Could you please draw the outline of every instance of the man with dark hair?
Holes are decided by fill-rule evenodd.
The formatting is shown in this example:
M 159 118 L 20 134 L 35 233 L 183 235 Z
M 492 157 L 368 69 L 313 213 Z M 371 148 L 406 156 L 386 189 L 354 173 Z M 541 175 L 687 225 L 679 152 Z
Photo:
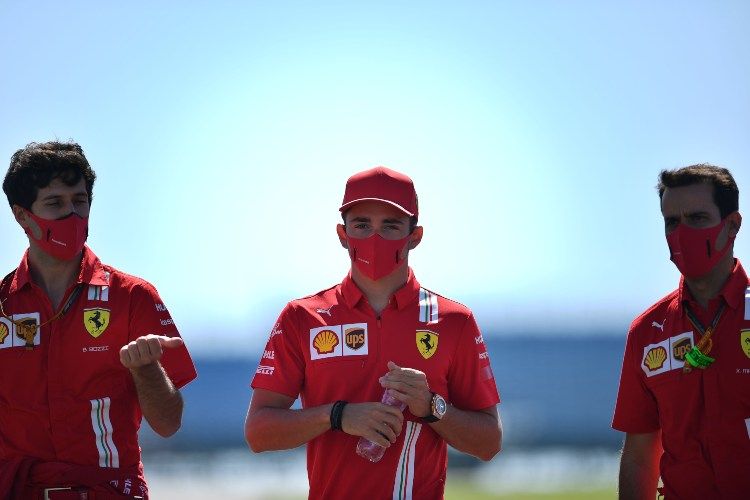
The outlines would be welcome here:
M 0 498 L 38 500 L 148 498 L 137 435 L 142 415 L 159 435 L 168 437 L 180 428 L 183 404 L 179 389 L 197 376 L 191 359 L 165 306 L 152 284 L 102 263 L 85 244 L 88 233 L 88 219 L 96 177 L 78 144 L 53 142 L 42 144 L 33 143 L 14 153 L 3 186 L 15 219 L 28 236 L 29 246 L 18 267 L 0 282 Z
M 470 309 L 420 286 L 408 265 L 408 254 L 420 243 L 424 229 L 416 224 L 418 213 L 416 193 L 411 178 L 381 166 L 352 176 L 347 183 L 341 210 L 345 222 L 337 226 L 338 239 L 351 258 L 351 271 L 341 284 L 288 304 L 273 329 L 251 385 L 254 389 L 245 427 L 245 436 L 253 452 L 288 449 L 307 443 L 310 498 L 331 500 L 357 498 L 442 499 L 447 465 L 447 445 L 488 461 L 500 450 L 502 433 L 496 405 L 499 399 L 486 348 Z M 302 410 L 289 409 L 299 395 L 302 401 Z
M 750 282 L 740 262 L 733 255 L 734 240 L 741 226 L 737 185 L 728 169 L 703 164 L 661 172 L 658 188 L 670 257 L 682 275 L 679 288 L 659 301 L 635 319 L 628 334 L 613 424 L 614 428 L 626 433 L 620 465 L 619 493 L 621 500 L 654 498 L 660 475 L 663 485 L 659 490 L 666 499 L 750 499 Z

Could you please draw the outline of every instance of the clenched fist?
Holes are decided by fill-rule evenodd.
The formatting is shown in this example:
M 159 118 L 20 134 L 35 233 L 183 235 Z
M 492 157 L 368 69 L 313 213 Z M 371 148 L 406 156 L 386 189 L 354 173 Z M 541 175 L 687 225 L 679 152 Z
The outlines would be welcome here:
M 183 345 L 183 340 L 179 337 L 169 337 L 150 334 L 151 335 L 142 336 L 124 346 L 120 350 L 120 358 L 122 365 L 129 369 L 136 369 L 159 361 L 162 357 L 164 348 L 169 349 L 179 347 Z
M 408 406 L 410 412 L 417 417 L 423 417 L 430 414 L 432 393 L 430 391 L 425 372 L 414 369 L 400 367 L 390 360 L 387 365 L 389 372 L 378 380 L 384 388 L 390 389 L 395 398 L 404 403 Z

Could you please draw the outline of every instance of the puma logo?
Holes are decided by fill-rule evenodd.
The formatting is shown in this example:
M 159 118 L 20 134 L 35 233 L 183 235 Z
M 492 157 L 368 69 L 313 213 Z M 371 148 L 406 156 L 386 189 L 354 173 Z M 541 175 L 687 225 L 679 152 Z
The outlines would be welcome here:
M 655 321 L 652 322 L 652 326 L 658 328 L 663 332 L 664 330 L 664 325 L 666 321 L 666 318 L 661 324 Z
M 331 317 L 331 313 L 330 310 L 332 309 L 333 305 L 326 309 L 321 308 L 317 308 L 316 311 L 319 314 L 326 314 L 330 317 Z

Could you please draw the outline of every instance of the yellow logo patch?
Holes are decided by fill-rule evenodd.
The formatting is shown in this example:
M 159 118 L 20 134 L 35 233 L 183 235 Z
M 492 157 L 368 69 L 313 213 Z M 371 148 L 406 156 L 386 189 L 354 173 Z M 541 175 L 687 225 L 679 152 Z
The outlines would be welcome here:
M 96 308 L 85 309 L 83 319 L 85 328 L 92 337 L 97 338 L 105 331 L 109 324 L 110 318 L 110 312 L 108 309 Z
M 667 358 L 666 348 L 660 346 L 650 349 L 644 358 L 643 363 L 650 371 L 653 371 L 659 369 L 663 366 L 665 361 Z
M 3 344 L 5 340 L 8 336 L 9 332 L 8 328 L 5 323 L 0 322 L 0 344 Z
M 746 356 L 750 358 L 750 329 L 741 330 L 740 340 L 742 349 Z
M 418 330 L 416 333 L 416 345 L 423 358 L 428 359 L 434 355 L 438 346 L 438 334 L 434 332 L 426 330 Z
M 313 345 L 319 354 L 330 354 L 339 343 L 338 337 L 332 330 L 322 330 L 313 338 Z

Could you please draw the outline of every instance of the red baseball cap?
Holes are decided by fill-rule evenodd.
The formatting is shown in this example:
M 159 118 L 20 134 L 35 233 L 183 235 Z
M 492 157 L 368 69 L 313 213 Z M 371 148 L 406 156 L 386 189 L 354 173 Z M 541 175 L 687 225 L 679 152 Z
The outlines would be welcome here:
M 418 208 L 417 197 L 413 182 L 408 176 L 385 167 L 380 166 L 356 174 L 350 177 L 347 182 L 343 201 L 339 210 L 343 212 L 354 204 L 364 201 L 379 201 L 390 204 L 410 216 L 418 216 Z

